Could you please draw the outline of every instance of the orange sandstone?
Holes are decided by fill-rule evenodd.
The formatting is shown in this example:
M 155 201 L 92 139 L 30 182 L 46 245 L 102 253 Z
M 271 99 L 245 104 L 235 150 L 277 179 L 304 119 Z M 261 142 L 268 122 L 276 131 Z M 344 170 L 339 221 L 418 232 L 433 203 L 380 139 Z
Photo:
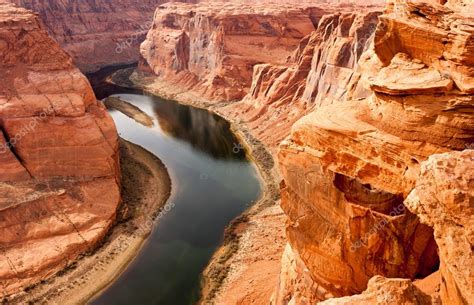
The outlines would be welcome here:
M 94 248 L 112 225 L 120 198 L 119 186 L 118 139 L 114 123 L 102 105 L 97 102 L 88 81 L 72 63 L 71 59 L 45 31 L 36 15 L 29 11 L 1 2 L 0 7 L 0 73 L 3 82 L 0 86 L 0 182 L 0 240 L 1 250 L 0 271 L 1 295 L 7 295 L 18 292 L 56 273 L 81 254 Z

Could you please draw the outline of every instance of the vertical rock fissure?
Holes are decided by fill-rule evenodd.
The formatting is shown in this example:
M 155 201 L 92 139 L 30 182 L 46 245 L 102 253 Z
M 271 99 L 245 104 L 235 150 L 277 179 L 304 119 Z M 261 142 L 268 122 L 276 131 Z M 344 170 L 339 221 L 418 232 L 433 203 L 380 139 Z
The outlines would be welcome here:
M 0 132 L 4 137 L 6 141 L 6 145 L 5 149 L 7 153 L 9 150 L 12 154 L 17 160 L 25 170 L 30 177 L 30 178 L 34 178 L 32 174 L 27 167 L 24 161 L 21 157 L 17 150 L 16 151 L 15 145 L 12 144 L 10 136 L 6 131 L 0 123 Z

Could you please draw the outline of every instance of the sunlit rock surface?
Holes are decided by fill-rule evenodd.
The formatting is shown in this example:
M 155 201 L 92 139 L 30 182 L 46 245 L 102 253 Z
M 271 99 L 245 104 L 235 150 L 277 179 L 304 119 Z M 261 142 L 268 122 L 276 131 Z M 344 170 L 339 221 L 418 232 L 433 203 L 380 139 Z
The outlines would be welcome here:
M 31 12 L 0 1 L 0 74 L 2 78 L 0 89 L 0 248 L 0 294 L 5 295 L 17 292 L 59 271 L 80 254 L 92 249 L 104 236 L 114 220 L 120 197 L 119 188 L 118 139 L 114 123 L 102 105 L 97 102 L 88 81 L 72 63 L 71 59 L 46 32 L 41 25 L 39 18 Z
M 144 59 L 142 69 L 149 69 L 163 81 L 172 86 L 180 87 L 184 91 L 192 91 L 212 101 L 218 102 L 239 100 L 247 94 L 252 82 L 253 65 L 261 63 L 283 64 L 289 59 L 301 39 L 313 31 L 317 22 L 323 13 L 322 9 L 293 5 L 275 5 L 255 4 L 251 5 L 227 3 L 204 3 L 197 5 L 170 3 L 158 7 L 155 14 L 153 26 L 146 39 L 141 46 L 141 53 Z
M 474 265 L 473 241 L 474 231 L 474 149 L 467 149 L 463 151 L 434 155 L 422 164 L 420 176 L 413 191 L 409 195 L 405 203 L 409 209 L 418 215 L 422 222 L 434 228 L 436 241 L 439 246 L 441 263 L 441 297 L 443 304 L 471 304 L 474 299 L 474 274 L 472 266 Z
M 373 7 L 366 8 L 354 7 L 350 9 L 344 6 L 340 9 L 343 13 L 330 14 L 332 11 L 330 7 L 326 9 L 329 14 L 322 16 L 315 31 L 303 39 L 288 62 L 283 65 L 265 64 L 255 66 L 252 85 L 249 93 L 242 102 L 231 105 L 222 111 L 230 116 L 247 123 L 260 140 L 271 147 L 276 145 L 288 135 L 292 125 L 299 119 L 313 110 L 317 106 L 344 100 L 350 92 L 351 85 L 357 82 L 360 76 L 357 70 L 357 63 L 361 55 L 368 47 L 376 27 L 380 13 Z M 366 13 L 352 13 L 353 10 L 366 10 Z
M 337 299 L 330 299 L 326 301 L 317 303 L 320 305 L 365 305 L 369 304 L 386 305 L 398 304 L 411 305 L 428 305 L 432 304 L 430 298 L 419 289 L 408 279 L 388 279 L 380 276 L 376 276 L 369 280 L 367 291 L 366 289 L 362 294 L 350 297 L 346 297 Z
M 351 299 L 329 300 L 327 304 L 378 304 L 376 286 L 400 302 L 407 296 L 406 291 L 414 291 L 408 281 L 369 280 L 374 274 L 387 277 L 422 278 L 438 269 L 437 254 L 439 250 L 441 269 L 441 299 L 448 304 L 467 304 L 472 302 L 472 242 L 469 238 L 472 217 L 469 182 L 473 161 L 468 152 L 457 153 L 472 146 L 474 131 L 472 83 L 473 59 L 472 46 L 473 24 L 468 1 L 447 2 L 445 6 L 436 1 L 390 1 L 375 32 L 373 47 L 361 56 L 359 63 L 360 80 L 347 88 L 346 98 L 340 101 L 325 98 L 311 113 L 294 124 L 291 134 L 280 146 L 279 160 L 284 182 L 282 186 L 282 206 L 289 219 L 287 234 L 292 250 L 305 266 L 315 283 L 323 286 L 327 293 L 323 298 L 360 293 L 369 286 L 367 291 Z M 423 304 L 419 299 L 410 301 L 406 304 Z M 290 293 L 287 300 L 296 299 L 299 295 Z M 455 228 L 464 231 L 458 234 L 452 233 Z M 393 285 L 406 288 L 392 290 Z M 441 153 L 444 157 L 429 157 Z

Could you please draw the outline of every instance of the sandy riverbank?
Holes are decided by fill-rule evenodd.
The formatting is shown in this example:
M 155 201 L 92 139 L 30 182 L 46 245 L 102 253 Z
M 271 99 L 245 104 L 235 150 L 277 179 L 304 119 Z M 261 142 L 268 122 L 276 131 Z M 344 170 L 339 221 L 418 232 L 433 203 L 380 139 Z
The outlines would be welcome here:
M 121 140 L 122 199 L 122 204 L 118 212 L 117 222 L 101 246 L 92 253 L 85 255 L 76 261 L 70 262 L 69 267 L 50 279 L 32 287 L 27 291 L 9 299 L 7 304 L 44 304 L 53 305 L 84 304 L 114 281 L 135 257 L 145 243 L 153 228 L 153 221 L 164 207 L 170 195 L 171 187 L 171 182 L 165 166 L 157 157 L 144 149 L 125 140 Z
M 216 113 L 230 122 L 234 132 L 245 146 L 258 169 L 262 179 L 262 197 L 248 210 L 230 224 L 226 230 L 223 245 L 217 250 L 203 275 L 202 296 L 201 303 L 206 304 L 267 304 L 271 297 L 277 284 L 280 271 L 280 262 L 286 241 L 285 236 L 285 216 L 279 205 L 279 187 L 280 177 L 271 152 L 252 133 L 244 123 L 231 119 L 222 110 L 230 103 L 214 103 L 206 100 L 187 90 L 182 90 L 151 75 L 143 73 L 136 73 L 134 67 L 118 71 L 107 80 L 112 83 L 124 87 L 143 90 L 155 95 L 184 104 L 207 110 Z

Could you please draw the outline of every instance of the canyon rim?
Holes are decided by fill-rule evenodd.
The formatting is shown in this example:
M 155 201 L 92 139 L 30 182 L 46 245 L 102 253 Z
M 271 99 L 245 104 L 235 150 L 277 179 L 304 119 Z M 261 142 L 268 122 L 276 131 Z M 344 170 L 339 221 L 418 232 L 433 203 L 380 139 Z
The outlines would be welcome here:
M 159 213 L 170 193 L 173 199 L 193 183 L 173 180 L 179 177 L 167 156 L 181 153 L 166 151 L 166 157 L 120 141 L 116 125 L 124 124 L 120 113 L 147 121 L 136 129 L 145 135 L 160 129 L 167 136 L 221 162 L 251 161 L 257 167 L 263 194 L 252 202 L 241 184 L 226 185 L 228 197 L 219 198 L 223 203 L 233 202 L 240 190 L 248 208 L 219 232 L 208 232 L 204 224 L 196 223 L 195 230 L 222 237 L 206 250 L 205 265 L 193 266 L 200 275 L 182 291 L 172 291 L 177 295 L 193 295 L 192 304 L 446 304 L 474 304 L 474 8 L 473 0 L 273 1 L 190 1 L 136 0 L 63 1 L 0 0 L 0 177 L 0 287 L 4 303 L 74 304 L 87 302 L 58 287 L 67 279 L 93 282 L 98 275 L 81 273 L 96 261 L 113 275 L 99 287 L 83 286 L 107 294 L 107 285 L 127 279 L 126 267 L 135 256 L 155 256 L 160 225 L 181 214 L 176 206 L 164 213 Z M 135 94 L 159 97 L 170 102 L 153 106 L 122 100 Z M 114 91 L 106 104 L 96 97 L 104 94 L 93 80 L 99 74 Z M 211 180 L 204 166 L 195 176 L 195 184 Z M 157 295 L 142 304 L 166 304 Z M 194 206 L 205 208 L 204 200 L 196 192 Z M 120 256 L 110 252 L 128 252 L 127 260 L 117 264 Z M 111 247 L 118 240 L 126 240 L 127 247 Z M 146 232 L 139 232 L 143 221 L 149 222 Z M 215 213 L 214 222 L 222 222 L 223 214 Z M 210 110 L 209 117 L 195 108 Z M 189 158 L 186 168 L 198 159 Z M 134 212 L 146 213 L 134 219 Z

